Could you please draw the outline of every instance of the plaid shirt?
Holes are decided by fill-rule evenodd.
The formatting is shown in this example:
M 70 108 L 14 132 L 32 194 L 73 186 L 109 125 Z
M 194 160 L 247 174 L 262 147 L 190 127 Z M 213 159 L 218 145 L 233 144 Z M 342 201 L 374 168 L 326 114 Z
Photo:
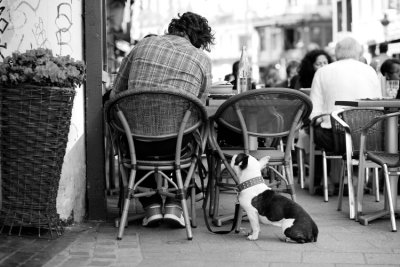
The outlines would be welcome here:
M 113 91 L 116 93 L 126 90 L 134 90 L 137 88 L 150 88 L 155 87 L 176 88 L 180 88 L 195 95 L 203 101 L 206 99 L 212 81 L 211 70 L 211 61 L 204 52 L 196 48 L 185 38 L 173 35 L 164 35 L 145 38 L 139 42 L 122 62 L 116 79 L 114 85 Z

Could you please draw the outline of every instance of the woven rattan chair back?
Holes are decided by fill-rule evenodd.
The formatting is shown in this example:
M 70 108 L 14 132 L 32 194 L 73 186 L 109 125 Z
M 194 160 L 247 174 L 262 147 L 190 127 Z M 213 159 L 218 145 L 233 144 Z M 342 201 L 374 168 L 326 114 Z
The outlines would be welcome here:
M 357 154 L 360 149 L 360 143 L 361 129 L 370 121 L 374 118 L 380 116 L 384 114 L 384 110 L 372 109 L 346 109 L 339 113 L 338 112 L 339 117 L 349 126 L 351 135 L 352 145 L 352 151 Z M 377 151 L 384 151 L 384 125 L 380 122 L 373 126 L 368 133 L 368 141 L 366 145 L 368 150 Z M 345 137 L 345 131 L 344 127 L 335 120 L 331 119 L 334 139 L 335 154 L 345 154 L 346 150 Z
M 309 116 L 312 104 L 307 96 L 300 92 L 293 90 L 281 88 L 268 88 L 249 91 L 231 98 L 222 104 L 215 114 L 216 122 L 223 125 L 234 132 L 243 133 L 247 131 L 247 135 L 259 137 L 283 137 L 288 136 L 295 120 L 300 121 Z M 295 118 L 299 115 L 299 110 L 301 110 L 299 118 Z M 244 124 L 241 124 L 242 117 Z
M 133 137 L 142 140 L 150 140 L 165 139 L 177 137 L 184 116 L 187 111 L 192 111 L 187 120 L 184 134 L 192 132 L 199 127 L 202 123 L 206 121 L 207 115 L 205 108 L 199 99 L 192 95 L 185 92 L 175 91 L 171 90 L 167 91 L 160 89 L 156 90 L 144 90 L 132 92 L 128 91 L 122 93 L 115 97 L 106 107 L 107 119 L 115 129 L 123 133 L 125 132 L 121 121 L 116 119 L 116 111 L 121 110 L 125 115 L 126 120 L 130 127 L 131 133 Z
M 164 89 L 153 88 L 130 91 L 126 91 L 119 94 L 106 103 L 105 110 L 105 116 L 113 136 L 126 136 L 129 153 L 129 157 L 120 152 L 122 150 L 121 143 L 114 144 L 118 153 L 120 165 L 124 167 L 121 172 L 122 180 L 126 180 L 125 168 L 129 170 L 129 181 L 122 192 L 126 192 L 119 228 L 118 239 L 122 239 L 125 225 L 127 221 L 130 199 L 135 197 L 148 196 L 158 193 L 162 195 L 180 199 L 184 216 L 188 240 L 192 239 L 191 225 L 186 202 L 186 191 L 191 188 L 192 214 L 192 225 L 195 225 L 194 190 L 194 172 L 204 144 L 203 140 L 207 132 L 207 114 L 204 104 L 195 96 L 179 89 Z M 135 141 L 150 142 L 168 140 L 176 141 L 175 160 L 156 156 L 139 161 L 135 149 Z M 190 153 L 183 153 L 182 142 L 184 136 L 192 133 L 195 140 Z M 141 182 L 145 179 L 152 179 L 154 177 L 161 188 L 154 189 L 141 187 Z M 147 171 L 145 176 L 137 177 L 137 170 Z M 175 172 L 176 182 L 172 181 L 167 173 Z M 171 186 L 166 187 L 160 183 L 166 183 Z M 113 138 L 113 140 L 122 140 L 124 138 Z

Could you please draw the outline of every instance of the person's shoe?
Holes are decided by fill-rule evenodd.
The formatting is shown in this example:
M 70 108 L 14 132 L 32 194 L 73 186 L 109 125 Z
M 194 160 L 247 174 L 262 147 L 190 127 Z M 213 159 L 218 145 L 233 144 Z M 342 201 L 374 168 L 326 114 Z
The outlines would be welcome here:
M 143 217 L 142 225 L 147 227 L 151 227 L 158 226 L 161 221 L 163 218 L 163 216 L 161 210 L 161 205 L 159 204 L 152 204 L 145 208 L 145 212 L 146 214 L 144 218 Z
M 183 211 L 181 207 L 177 204 L 166 204 L 165 207 L 164 221 L 168 223 L 170 225 L 174 227 L 178 227 L 183 228 L 185 227 L 185 221 L 183 215 Z

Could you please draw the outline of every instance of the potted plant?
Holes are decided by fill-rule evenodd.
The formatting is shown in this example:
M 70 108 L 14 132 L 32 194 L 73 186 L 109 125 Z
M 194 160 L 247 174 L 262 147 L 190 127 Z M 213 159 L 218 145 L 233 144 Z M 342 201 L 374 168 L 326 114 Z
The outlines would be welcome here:
M 85 81 L 85 64 L 81 61 L 77 61 L 69 56 L 55 56 L 50 49 L 31 49 L 23 53 L 17 51 L 0 63 L 0 146 L 2 191 L 3 195 L 0 213 L 0 231 L 4 230 L 4 224 L 11 234 L 15 227 L 20 230 L 24 227 L 33 227 L 37 229 L 39 236 L 43 234 L 43 229 L 53 237 L 54 230 L 59 236 L 62 232 L 59 216 L 56 211 L 56 199 L 63 160 L 67 143 L 75 89 Z

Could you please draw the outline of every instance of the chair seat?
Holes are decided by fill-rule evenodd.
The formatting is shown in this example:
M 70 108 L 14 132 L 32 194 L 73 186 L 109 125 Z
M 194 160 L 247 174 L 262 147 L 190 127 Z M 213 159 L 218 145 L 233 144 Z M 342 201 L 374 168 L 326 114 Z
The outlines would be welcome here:
M 399 154 L 395 153 L 389 153 L 381 151 L 375 151 L 373 152 L 367 152 L 367 158 L 376 162 L 382 165 L 385 164 L 389 167 L 400 167 L 399 156 Z

